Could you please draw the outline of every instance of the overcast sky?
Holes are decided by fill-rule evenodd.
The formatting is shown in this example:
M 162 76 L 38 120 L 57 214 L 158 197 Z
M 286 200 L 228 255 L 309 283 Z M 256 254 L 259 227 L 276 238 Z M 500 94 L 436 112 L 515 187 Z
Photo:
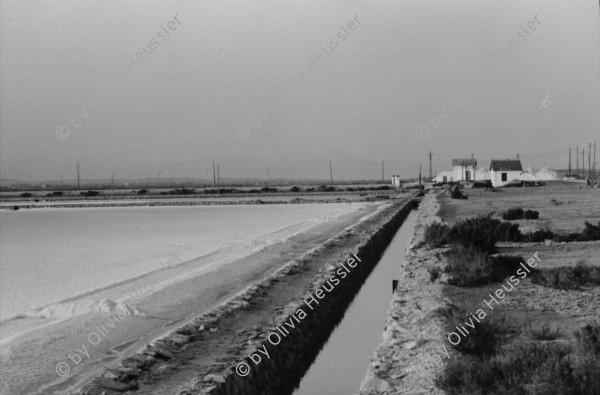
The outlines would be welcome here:
M 0 5 L 0 174 L 3 179 L 43 180 L 75 177 L 75 162 L 80 161 L 84 178 L 103 178 L 184 177 L 212 177 L 212 159 L 220 166 L 222 177 L 265 177 L 268 166 L 272 177 L 328 178 L 331 159 L 336 179 L 380 178 L 382 159 L 386 164 L 386 177 L 397 173 L 404 177 L 415 176 L 420 162 L 428 169 L 428 151 L 433 151 L 434 170 L 450 169 L 450 159 L 474 156 L 483 164 L 494 158 L 513 158 L 520 152 L 524 166 L 567 168 L 567 147 L 600 141 L 600 41 L 598 0 L 485 0 L 402 0 L 387 1 L 319 0 L 297 1 L 265 0 L 163 1 L 147 0 L 1 0 Z M 146 51 L 136 65 L 131 62 L 144 47 Z

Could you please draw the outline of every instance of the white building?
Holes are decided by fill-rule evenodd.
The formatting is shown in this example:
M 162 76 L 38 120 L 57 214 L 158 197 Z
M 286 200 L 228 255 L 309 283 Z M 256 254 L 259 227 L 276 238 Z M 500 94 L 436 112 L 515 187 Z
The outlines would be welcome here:
M 521 175 L 523 171 L 520 160 L 492 160 L 490 166 L 490 176 L 493 187 L 501 187 L 509 184 L 520 185 L 521 183 Z
M 392 178 L 392 185 L 397 189 L 399 189 L 401 187 L 400 176 L 398 175 L 393 175 Z
M 475 174 L 477 167 L 477 163 L 476 159 L 470 158 L 472 159 L 453 159 L 452 162 L 454 178 L 454 181 L 463 181 L 461 180 L 471 181 L 475 179 Z

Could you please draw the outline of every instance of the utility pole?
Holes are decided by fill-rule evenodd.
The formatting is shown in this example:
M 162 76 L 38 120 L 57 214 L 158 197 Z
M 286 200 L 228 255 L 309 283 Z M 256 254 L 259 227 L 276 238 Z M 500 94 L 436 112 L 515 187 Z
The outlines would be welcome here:
M 382 169 L 382 183 L 385 183 L 384 172 L 384 162 L 383 159 L 381 163 Z
M 579 174 L 579 162 L 578 157 L 579 159 L 579 154 L 578 145 L 576 145 L 576 176 L 580 175 Z
M 111 175 L 111 189 L 114 189 L 114 175 Z
M 334 184 L 333 180 L 332 171 L 332 163 L 333 162 L 329 161 L 330 173 L 331 184 L 333 185 Z
M 422 185 L 421 178 L 421 163 L 419 166 L 419 187 L 420 189 Z
M 591 179 L 591 147 L 592 147 L 591 143 L 589 143 L 588 158 L 588 175 Z
M 213 171 L 213 185 L 215 186 L 217 185 L 215 169 L 215 164 L 213 159 L 212 163 Z
M 569 170 L 568 175 L 570 178 L 571 174 L 571 147 L 569 147 Z
M 429 179 L 431 182 L 432 178 L 432 153 L 430 150 L 429 155 Z
M 581 153 L 582 158 L 581 163 L 582 174 L 581 175 L 582 178 L 585 178 L 585 148 L 582 148 Z M 583 147 L 585 147 L 584 145 Z
M 596 141 L 594 141 L 594 147 L 593 164 L 593 170 L 594 178 L 596 175 Z
M 220 186 L 220 168 L 221 167 L 217 166 L 217 186 L 221 187 Z
M 270 174 L 269 169 L 267 166 L 267 172 L 268 180 L 267 187 L 270 183 Z
M 77 176 L 78 190 L 80 190 L 80 164 L 81 163 L 77 162 Z

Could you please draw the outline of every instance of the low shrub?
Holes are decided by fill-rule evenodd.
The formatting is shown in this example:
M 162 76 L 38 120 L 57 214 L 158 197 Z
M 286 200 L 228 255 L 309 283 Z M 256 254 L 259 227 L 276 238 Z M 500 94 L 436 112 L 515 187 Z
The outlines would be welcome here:
M 454 225 L 449 232 L 449 238 L 451 242 L 456 242 L 468 247 L 471 246 L 492 253 L 496 242 L 501 241 L 521 241 L 521 235 L 518 224 L 513 224 L 494 219 L 489 215 L 479 215 L 481 216 L 466 219 Z
M 100 193 L 99 191 L 89 190 L 85 192 L 80 192 L 81 195 L 88 197 L 98 196 Z
M 430 275 L 430 280 L 432 283 L 436 281 L 441 275 L 442 271 L 443 271 L 441 267 L 436 265 L 432 265 L 432 266 L 427 267 L 427 269 Z
M 539 219 L 539 212 L 534 210 L 525 210 L 524 213 L 523 218 L 526 219 L 532 220 L 537 219 Z
M 455 245 L 445 254 L 448 260 L 448 264 L 446 270 L 450 277 L 448 281 L 449 284 L 462 287 L 471 287 L 483 285 L 492 282 L 499 282 L 503 280 L 507 277 L 515 274 L 523 260 L 521 256 L 515 256 L 503 255 L 491 257 L 485 251 L 472 247 L 457 246 Z
M 299 192 L 301 191 L 299 187 L 295 186 L 294 186 L 290 188 L 290 192 Z
M 147 193 L 147 189 L 141 189 L 136 193 L 139 195 L 143 195 Z
M 523 219 L 524 215 L 524 212 L 522 208 L 514 207 L 516 208 L 511 208 L 506 211 L 502 214 L 502 218 L 505 220 L 514 220 Z
M 23 194 L 22 192 L 20 196 L 23 197 L 27 198 L 32 197 L 32 194 L 27 192 L 24 192 Z
M 536 340 L 545 341 L 550 341 L 555 340 L 561 337 L 561 332 L 559 327 L 552 328 L 552 325 L 547 323 L 536 328 L 532 327 L 529 327 L 529 332 L 532 338 Z
M 450 394 L 463 394 L 467 393 L 480 394 L 531 394 L 597 394 L 600 389 L 600 375 L 591 373 L 600 369 L 600 360 L 588 359 L 581 361 L 569 357 L 572 349 L 563 345 L 555 344 L 534 344 L 523 345 L 509 351 L 503 351 L 491 357 L 483 356 L 477 358 L 461 359 L 454 358 L 449 361 L 447 367 L 442 376 L 436 379 L 436 384 Z
M 320 192 L 332 192 L 336 190 L 336 188 L 332 186 L 320 185 L 317 190 Z
M 600 285 L 600 269 L 596 267 L 583 264 L 583 262 L 579 262 L 576 266 L 567 267 L 563 267 L 541 270 L 534 272 L 531 278 L 532 283 L 541 285 L 545 287 L 566 290 L 576 290 L 586 285 Z
M 448 239 L 450 229 L 448 226 L 443 224 L 439 222 L 435 222 L 426 226 L 424 232 L 424 241 L 432 247 L 437 248 L 449 243 L 449 237 Z

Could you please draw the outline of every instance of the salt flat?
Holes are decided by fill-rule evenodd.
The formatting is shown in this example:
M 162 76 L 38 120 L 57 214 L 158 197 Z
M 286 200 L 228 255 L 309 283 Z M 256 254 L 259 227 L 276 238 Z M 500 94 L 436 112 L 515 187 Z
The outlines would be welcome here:
M 5 319 L 0 327 L 0 370 L 10 378 L 6 381 L 11 393 L 53 393 L 57 387 L 83 379 L 108 361 L 143 344 L 176 324 L 222 301 L 248 284 L 319 244 L 339 231 L 377 211 L 382 203 L 295 205 L 68 209 L 31 210 L 2 213 L 2 312 Z M 17 314 L 20 319 L 7 319 Z

